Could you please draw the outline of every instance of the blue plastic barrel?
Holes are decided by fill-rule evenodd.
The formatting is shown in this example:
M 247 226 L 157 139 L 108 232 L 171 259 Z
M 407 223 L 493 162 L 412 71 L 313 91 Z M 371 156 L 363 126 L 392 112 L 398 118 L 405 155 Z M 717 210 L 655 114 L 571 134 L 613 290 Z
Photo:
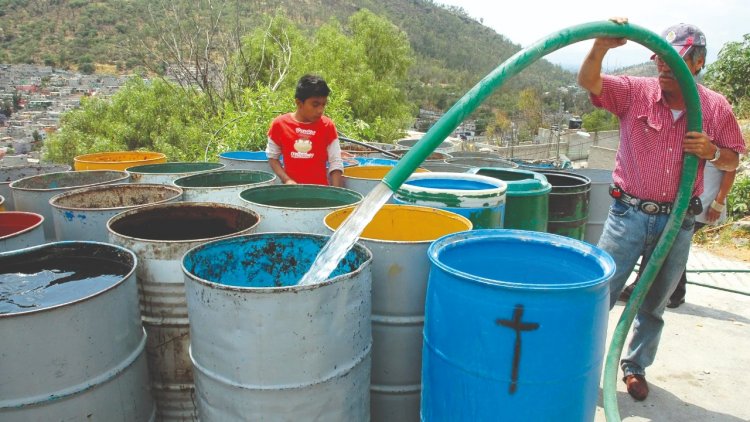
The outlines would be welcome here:
M 508 229 L 468 231 L 447 235 L 435 241 L 428 250 L 431 266 L 426 298 L 423 356 L 421 419 L 427 421 L 590 421 L 594 419 L 606 336 L 609 299 L 608 281 L 616 268 L 612 258 L 602 250 L 583 242 L 554 234 Z

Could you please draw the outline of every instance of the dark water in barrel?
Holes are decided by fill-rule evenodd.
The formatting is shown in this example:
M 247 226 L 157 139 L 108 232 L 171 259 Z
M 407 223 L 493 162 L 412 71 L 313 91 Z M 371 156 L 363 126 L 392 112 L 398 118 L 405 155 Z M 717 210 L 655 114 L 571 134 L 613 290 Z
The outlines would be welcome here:
M 198 218 L 180 218 L 176 215 L 172 218 L 137 218 L 133 216 L 132 218 L 122 219 L 112 224 L 112 229 L 120 234 L 141 239 L 156 240 L 184 240 L 203 239 L 224 236 L 235 233 L 240 229 L 232 225 L 224 218 L 214 218 L 210 217 Z
M 100 260 L 89 258 L 78 258 L 66 257 L 62 259 L 44 259 L 39 261 L 5 265 L 0 271 L 0 314 L 6 314 L 30 311 L 53 306 L 76 300 L 106 289 L 120 281 L 130 271 L 131 267 L 111 260 Z

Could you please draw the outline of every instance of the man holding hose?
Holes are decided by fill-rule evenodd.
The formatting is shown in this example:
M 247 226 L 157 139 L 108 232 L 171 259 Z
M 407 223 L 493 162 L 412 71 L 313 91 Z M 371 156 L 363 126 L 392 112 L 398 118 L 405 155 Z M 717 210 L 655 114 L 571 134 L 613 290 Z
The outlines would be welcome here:
M 662 316 L 670 296 L 679 280 L 687 262 L 696 214 L 702 212 L 699 197 L 703 187 L 703 170 L 706 160 L 721 170 L 734 171 L 739 163 L 739 154 L 745 152 L 745 144 L 730 105 L 723 96 L 697 84 L 703 119 L 703 132 L 686 132 L 685 100 L 671 69 L 656 55 L 652 56 L 659 73 L 658 78 L 601 75 L 603 58 L 610 49 L 625 45 L 624 38 L 597 38 L 581 66 L 578 77 L 579 85 L 589 91 L 592 103 L 615 114 L 620 119 L 620 144 L 617 152 L 611 194 L 614 199 L 598 245 L 612 256 L 618 268 L 610 283 L 610 308 L 614 305 L 637 261 L 642 255 L 644 263 L 648 261 L 667 223 L 679 186 L 684 153 L 695 154 L 700 160 L 697 177 L 692 192 L 693 199 L 677 236 L 635 319 L 632 338 L 621 364 L 628 393 L 636 400 L 645 400 L 649 391 L 644 369 L 653 363 L 664 323 Z M 678 52 L 694 76 L 704 67 L 706 54 L 706 38 L 695 25 L 676 24 L 661 34 Z M 617 24 L 627 24 L 627 19 L 615 18 Z

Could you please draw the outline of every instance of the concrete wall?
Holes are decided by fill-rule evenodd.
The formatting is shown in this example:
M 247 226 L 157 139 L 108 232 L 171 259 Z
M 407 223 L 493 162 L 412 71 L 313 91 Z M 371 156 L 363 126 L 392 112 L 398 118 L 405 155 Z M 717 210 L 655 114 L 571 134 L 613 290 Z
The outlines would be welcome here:
M 597 146 L 591 146 L 589 151 L 587 168 L 598 169 L 604 169 L 613 170 L 615 163 L 616 149 Z

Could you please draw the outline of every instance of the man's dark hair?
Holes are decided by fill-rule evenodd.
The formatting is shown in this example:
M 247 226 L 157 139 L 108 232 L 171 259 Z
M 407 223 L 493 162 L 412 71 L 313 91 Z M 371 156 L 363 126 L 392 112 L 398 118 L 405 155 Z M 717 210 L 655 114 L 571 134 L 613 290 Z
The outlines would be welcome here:
M 301 77 L 297 84 L 295 94 L 295 98 L 303 102 L 309 98 L 314 97 L 328 97 L 330 90 L 326 82 L 322 77 L 316 75 L 308 74 Z

